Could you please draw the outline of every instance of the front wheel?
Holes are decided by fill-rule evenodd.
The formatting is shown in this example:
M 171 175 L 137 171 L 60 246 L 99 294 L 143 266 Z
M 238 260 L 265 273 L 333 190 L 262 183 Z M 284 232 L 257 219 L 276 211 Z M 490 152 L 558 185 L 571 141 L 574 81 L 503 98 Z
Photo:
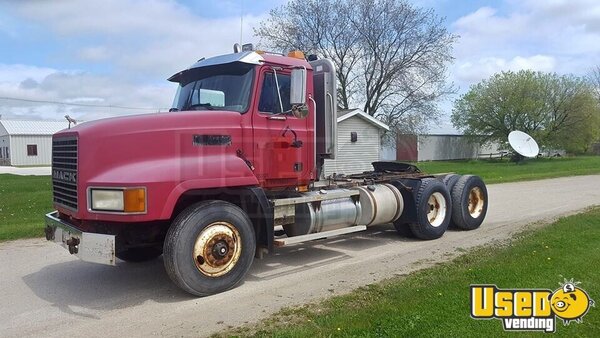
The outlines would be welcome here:
M 171 226 L 165 238 L 164 251 L 164 262 L 167 273 L 174 283 L 187 292 L 199 296 L 206 296 L 227 290 L 237 285 L 243 278 L 252 264 L 256 246 L 254 229 L 250 220 L 245 212 L 236 205 L 223 201 L 206 201 L 190 206 L 177 217 Z

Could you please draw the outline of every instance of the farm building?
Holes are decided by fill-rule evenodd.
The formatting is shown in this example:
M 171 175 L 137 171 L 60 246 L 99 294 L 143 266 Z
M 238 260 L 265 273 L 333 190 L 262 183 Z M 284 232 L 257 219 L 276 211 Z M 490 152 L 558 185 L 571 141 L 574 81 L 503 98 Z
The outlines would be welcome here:
M 0 120 L 0 165 L 9 166 L 47 166 L 51 165 L 52 140 L 52 135 L 57 132 L 68 127 L 68 123 L 65 121 L 60 122 L 50 121 L 27 121 L 5 120 Z
M 492 157 L 500 155 L 499 144 L 482 144 L 463 135 L 398 135 L 396 146 L 396 160 L 403 161 L 421 161 L 444 160 L 470 159 L 484 157 Z
M 338 110 L 337 127 L 337 156 L 335 160 L 325 160 L 324 170 L 323 171 L 324 177 L 328 177 L 334 173 L 339 174 L 346 174 L 359 173 L 364 171 L 373 170 L 371 163 L 381 159 L 381 137 L 384 131 L 388 131 L 389 127 L 380 121 L 358 109 L 352 110 Z

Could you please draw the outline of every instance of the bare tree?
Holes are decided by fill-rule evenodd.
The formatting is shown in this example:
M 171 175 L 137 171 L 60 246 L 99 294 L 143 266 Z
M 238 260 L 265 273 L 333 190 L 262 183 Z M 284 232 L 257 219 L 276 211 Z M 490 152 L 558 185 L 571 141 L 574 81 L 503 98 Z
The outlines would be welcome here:
M 352 104 L 360 104 L 365 112 L 382 120 L 395 130 L 418 131 L 431 122 L 436 121 L 439 114 L 436 103 L 441 97 L 454 91 L 452 86 L 446 86 L 447 65 L 452 61 L 451 49 L 456 37 L 448 33 L 443 24 L 443 20 L 432 11 L 416 7 L 404 0 L 305 0 L 292 0 L 288 3 L 271 11 L 269 17 L 254 31 L 268 47 L 280 50 L 297 49 L 331 59 L 337 67 L 339 105 L 347 110 Z
M 335 0 L 308 0 L 306 1 L 291 1 L 287 4 L 271 10 L 268 18 L 255 30 L 255 34 L 263 39 L 268 47 L 283 51 L 295 49 L 300 50 L 308 54 L 316 54 L 329 59 L 333 61 L 336 67 L 336 75 L 339 83 L 338 94 L 338 104 L 345 109 L 349 109 L 350 97 L 354 94 L 352 87 L 357 76 L 354 73 L 354 69 L 359 59 L 359 51 L 357 47 L 359 37 L 358 33 L 353 29 L 352 24 L 348 17 L 353 12 L 350 4 L 345 1 Z

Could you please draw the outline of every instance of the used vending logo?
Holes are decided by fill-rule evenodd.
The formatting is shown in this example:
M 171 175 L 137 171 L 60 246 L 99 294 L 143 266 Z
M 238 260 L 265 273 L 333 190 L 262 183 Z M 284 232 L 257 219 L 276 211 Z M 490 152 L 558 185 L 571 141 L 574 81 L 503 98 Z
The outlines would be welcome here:
M 475 319 L 490 319 L 495 318 L 501 320 L 505 331 L 533 331 L 556 332 L 556 318 L 562 319 L 564 325 L 568 325 L 572 320 L 581 323 L 582 318 L 595 303 L 584 290 L 578 287 L 578 282 L 564 280 L 564 283 L 558 283 L 562 286 L 554 291 L 547 289 L 500 289 L 493 285 L 471 285 L 471 317 Z

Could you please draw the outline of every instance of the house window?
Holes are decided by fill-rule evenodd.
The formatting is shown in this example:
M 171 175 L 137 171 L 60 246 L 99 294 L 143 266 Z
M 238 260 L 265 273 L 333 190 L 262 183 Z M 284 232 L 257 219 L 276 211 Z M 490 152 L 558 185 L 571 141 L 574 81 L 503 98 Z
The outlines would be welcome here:
M 30 156 L 36 156 L 38 155 L 37 150 L 37 145 L 27 145 L 27 155 Z

